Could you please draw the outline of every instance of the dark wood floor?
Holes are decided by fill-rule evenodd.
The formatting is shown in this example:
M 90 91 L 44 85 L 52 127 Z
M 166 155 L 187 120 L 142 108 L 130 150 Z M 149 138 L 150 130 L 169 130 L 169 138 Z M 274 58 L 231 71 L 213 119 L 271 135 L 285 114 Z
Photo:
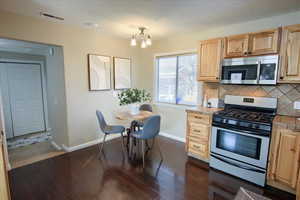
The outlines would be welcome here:
M 214 170 L 210 169 L 203 163 L 193 160 L 187 158 L 184 149 L 184 144 L 166 138 L 160 137 L 160 141 L 164 155 L 164 159 L 159 168 L 160 161 L 158 152 L 149 153 L 145 171 L 142 168 L 140 162 L 130 163 L 127 158 L 123 159 L 121 152 L 121 145 L 120 140 L 114 140 L 108 143 L 105 147 L 105 157 L 102 161 L 98 159 L 98 150 L 96 146 L 63 155 L 10 171 L 11 191 L 13 200 L 108 200 L 153 199 L 174 200 L 178 199 L 219 200 L 232 200 L 240 186 L 242 186 L 254 192 L 262 194 L 275 200 L 294 200 L 296 196 L 268 188 L 264 189 Z

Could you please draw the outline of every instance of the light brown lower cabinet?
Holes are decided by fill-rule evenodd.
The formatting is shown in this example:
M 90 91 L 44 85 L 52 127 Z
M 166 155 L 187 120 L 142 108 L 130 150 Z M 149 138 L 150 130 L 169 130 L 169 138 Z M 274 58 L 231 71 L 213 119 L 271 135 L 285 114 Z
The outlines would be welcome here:
M 186 145 L 186 150 L 188 153 L 188 155 L 202 160 L 204 161 L 208 161 L 210 156 L 210 141 L 211 119 L 211 115 L 207 114 L 200 113 L 194 112 L 188 112 L 187 117 L 187 124 Z
M 268 180 L 268 184 L 272 186 L 295 194 L 298 187 L 299 177 L 300 141 L 300 132 L 298 132 L 274 126 L 273 129 L 271 146 L 269 156 L 269 161 L 268 174 L 267 178 Z
M 298 181 L 296 194 L 297 200 L 300 200 L 300 177 L 298 177 Z
M 6 166 L 4 155 L 4 151 L 2 140 L 2 135 L 0 135 L 0 145 L 1 143 L 0 150 L 0 199 L 3 200 L 10 200 L 10 195 L 8 181 Z

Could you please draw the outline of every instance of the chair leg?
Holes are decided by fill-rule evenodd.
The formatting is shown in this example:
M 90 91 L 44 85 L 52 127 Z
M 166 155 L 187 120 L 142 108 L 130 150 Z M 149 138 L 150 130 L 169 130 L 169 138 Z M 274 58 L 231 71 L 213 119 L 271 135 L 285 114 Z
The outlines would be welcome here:
M 101 153 L 102 153 L 105 142 L 106 138 L 107 135 L 105 134 L 102 142 L 101 147 L 99 143 L 98 145 L 99 149 L 99 153 L 101 157 Z
M 161 159 L 162 161 L 163 159 L 163 157 L 160 146 L 160 142 L 159 141 L 155 142 L 157 143 L 158 148 Z
M 143 168 L 145 168 L 145 140 L 140 141 L 142 142 L 142 154 L 143 164 Z
M 121 132 L 122 142 L 122 147 L 123 155 L 125 155 L 125 150 L 124 139 L 123 132 Z
M 130 135 L 129 142 L 129 157 L 132 158 L 133 146 L 133 139 Z

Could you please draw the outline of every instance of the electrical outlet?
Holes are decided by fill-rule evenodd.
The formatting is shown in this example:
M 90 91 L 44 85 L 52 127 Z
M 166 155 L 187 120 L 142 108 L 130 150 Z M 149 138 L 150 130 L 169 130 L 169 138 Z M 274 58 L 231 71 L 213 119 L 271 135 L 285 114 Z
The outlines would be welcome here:
M 300 101 L 295 101 L 294 104 L 294 109 L 298 109 L 296 110 L 300 109 Z

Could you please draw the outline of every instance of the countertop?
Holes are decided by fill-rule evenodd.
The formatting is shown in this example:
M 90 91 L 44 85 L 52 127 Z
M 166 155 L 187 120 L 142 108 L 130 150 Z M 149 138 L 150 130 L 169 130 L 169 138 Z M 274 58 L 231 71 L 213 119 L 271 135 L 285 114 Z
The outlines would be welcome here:
M 277 115 L 276 115 L 275 119 L 273 121 L 273 125 L 279 126 L 279 127 L 288 129 L 296 131 L 300 131 L 300 119 L 299 121 L 298 117 L 289 116 Z
M 300 132 L 300 118 L 298 117 L 290 116 L 276 115 L 273 121 L 273 125 L 292 130 Z M 194 106 L 196 107 L 191 107 L 186 109 L 187 112 L 197 112 L 207 114 L 211 114 L 211 115 L 215 112 L 222 110 L 224 109 L 222 108 L 209 108 L 201 106 Z
M 213 113 L 224 109 L 222 108 L 209 108 L 201 106 L 194 106 L 196 107 L 192 107 L 185 110 L 188 112 L 198 112 L 206 114 L 213 114 Z

